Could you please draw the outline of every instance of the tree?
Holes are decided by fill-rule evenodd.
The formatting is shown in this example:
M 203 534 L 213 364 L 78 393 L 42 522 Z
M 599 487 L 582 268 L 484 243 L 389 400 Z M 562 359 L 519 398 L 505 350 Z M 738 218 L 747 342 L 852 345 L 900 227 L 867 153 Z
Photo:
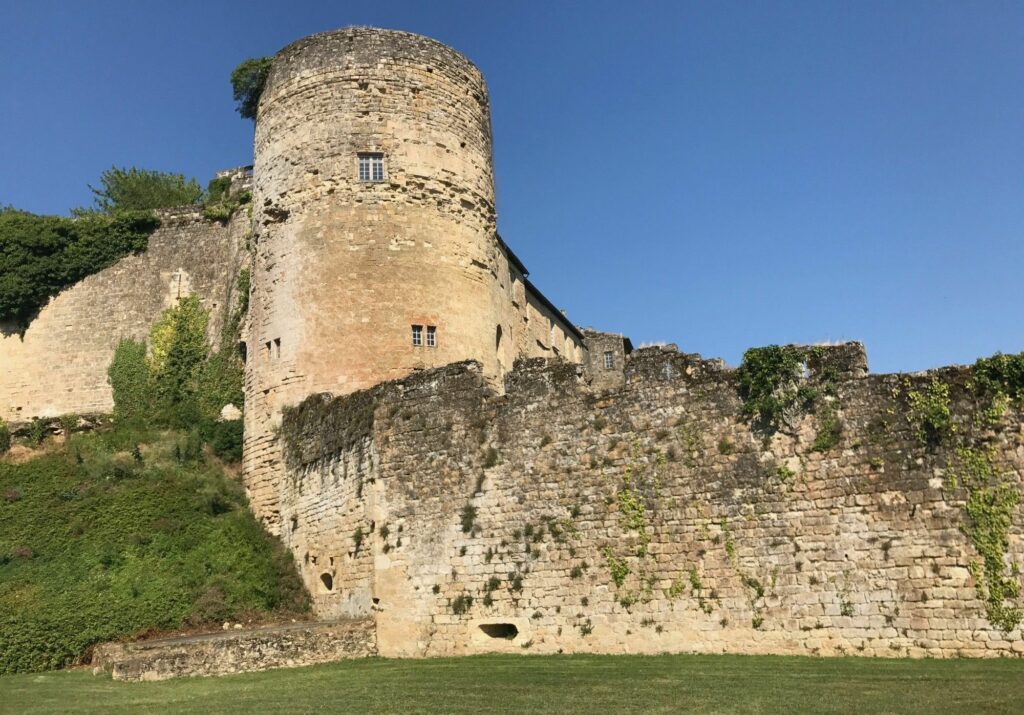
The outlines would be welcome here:
M 114 166 L 102 173 L 100 178 L 101 188 L 89 187 L 94 195 L 95 209 L 108 214 L 120 210 L 148 210 L 193 204 L 197 202 L 202 195 L 201 187 L 195 179 L 187 179 L 185 175 L 140 169 L 133 167 L 126 169 Z M 87 208 L 76 212 L 80 214 L 89 212 Z
M 270 69 L 273 58 L 268 56 L 261 58 L 251 58 L 244 61 L 235 68 L 230 76 L 233 89 L 233 97 L 238 104 L 236 108 L 241 116 L 255 121 L 260 97 L 263 91 Z

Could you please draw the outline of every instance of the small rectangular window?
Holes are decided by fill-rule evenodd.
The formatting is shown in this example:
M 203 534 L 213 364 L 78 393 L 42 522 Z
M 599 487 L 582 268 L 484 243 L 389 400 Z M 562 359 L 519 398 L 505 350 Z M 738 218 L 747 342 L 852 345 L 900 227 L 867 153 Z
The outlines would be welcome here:
M 264 350 L 265 358 L 265 362 L 270 362 L 272 356 L 271 343 L 269 341 L 265 343 L 265 352 Z
M 614 366 L 614 359 L 613 352 L 607 350 L 604 354 L 604 369 L 612 369 Z
M 419 325 L 412 325 L 412 345 L 415 347 L 419 347 L 423 345 L 423 326 Z
M 277 337 L 274 341 L 274 357 L 279 360 L 281 356 L 281 339 Z
M 426 331 L 426 347 L 436 347 L 436 326 L 427 326 Z
M 369 182 L 382 182 L 384 179 L 384 155 L 381 153 L 360 153 L 358 156 L 358 176 L 360 181 Z

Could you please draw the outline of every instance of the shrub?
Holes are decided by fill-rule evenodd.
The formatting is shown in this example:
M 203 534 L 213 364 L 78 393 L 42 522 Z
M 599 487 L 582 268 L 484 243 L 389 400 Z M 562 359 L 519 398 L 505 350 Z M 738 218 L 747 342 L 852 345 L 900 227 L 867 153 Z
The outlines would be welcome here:
M 241 117 L 255 120 L 259 103 L 272 63 L 273 57 L 249 58 L 239 64 L 231 73 L 231 82 L 233 90 L 233 97 L 237 104 L 236 108 Z
M 1007 355 L 999 353 L 990 357 L 977 360 L 974 366 L 974 377 L 976 386 L 980 392 L 993 396 L 1003 394 L 1016 401 L 1024 401 L 1024 352 L 1013 355 Z
M 112 387 L 114 406 L 113 415 L 116 424 L 139 423 L 148 416 L 152 408 L 152 403 L 149 385 L 149 369 L 146 360 L 146 348 L 144 342 L 131 339 L 122 339 L 117 346 L 113 359 L 108 369 L 108 381 Z
M 743 401 L 743 412 L 750 417 L 761 427 L 767 429 L 778 429 L 787 410 L 797 406 L 811 404 L 814 399 L 814 390 L 808 386 L 800 384 L 804 359 L 802 352 L 794 346 L 771 346 L 748 349 L 744 354 L 742 364 L 737 370 L 740 397 Z
M 950 406 L 950 386 L 934 377 L 924 391 L 911 390 L 908 394 L 909 410 L 907 418 L 917 440 L 921 445 L 936 446 L 955 431 Z
M 204 441 L 208 443 L 215 454 L 224 461 L 235 463 L 241 461 L 243 444 L 243 420 L 225 420 L 206 423 L 206 428 L 203 435 Z
M 842 424 L 835 410 L 831 408 L 827 408 L 821 415 L 820 420 L 819 429 L 811 447 L 811 451 L 821 452 L 825 452 L 838 445 L 841 437 L 842 429 Z
M 147 362 L 157 411 L 161 419 L 168 424 L 176 426 L 187 426 L 196 422 L 198 417 L 197 395 L 199 377 L 209 353 L 206 337 L 206 328 L 209 317 L 194 294 L 180 300 L 176 305 L 166 310 L 151 331 L 150 351 Z
M 0 455 L 5 454 L 11 448 L 11 434 L 8 425 L 0 418 Z

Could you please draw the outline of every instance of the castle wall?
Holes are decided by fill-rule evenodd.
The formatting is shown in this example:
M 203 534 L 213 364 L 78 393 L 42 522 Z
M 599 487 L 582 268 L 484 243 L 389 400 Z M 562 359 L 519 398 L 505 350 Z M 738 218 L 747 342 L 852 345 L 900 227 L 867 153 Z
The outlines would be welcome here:
M 587 388 L 575 365 L 531 361 L 509 374 L 504 396 L 491 391 L 476 363 L 452 365 L 344 398 L 315 397 L 287 415 L 283 425 L 290 490 L 281 503 L 285 532 L 322 615 L 375 615 L 381 655 L 423 656 L 489 651 L 653 653 L 667 651 L 914 656 L 987 656 L 1024 654 L 1020 625 L 1005 632 L 987 619 L 982 558 L 968 534 L 963 446 L 994 456 L 993 485 L 1019 495 L 1024 469 L 1024 417 L 1018 405 L 993 418 L 987 402 L 974 394 L 968 368 L 951 368 L 927 374 L 867 376 L 858 344 L 823 349 L 808 380 L 826 395 L 817 411 L 794 415 L 791 426 L 767 439 L 742 418 L 735 373 L 717 362 L 658 348 L 635 351 L 626 361 L 623 387 L 600 392 Z M 940 447 L 923 446 L 915 436 L 908 394 L 927 390 L 933 379 L 949 385 L 955 436 Z M 1008 579 L 1019 584 L 1024 551 L 1021 506 L 1014 504 L 1004 562 Z M 834 410 L 842 426 L 837 444 L 814 450 L 827 410 Z M 330 590 L 319 576 L 330 569 Z
M 173 305 L 177 298 L 195 292 L 212 315 L 207 331 L 212 345 L 217 345 L 224 319 L 236 303 L 235 291 L 236 277 L 247 259 L 244 247 L 250 221 L 244 212 L 227 225 L 204 220 L 195 207 L 160 211 L 162 225 L 150 236 L 146 251 L 126 257 L 106 269 L 88 277 L 52 298 L 23 334 L 0 333 L 0 418 L 13 422 L 72 413 L 111 412 L 113 405 L 106 372 L 121 338 L 145 338 L 163 310 Z
M 248 335 L 246 435 L 244 464 L 250 503 L 272 532 L 280 529 L 281 459 L 274 435 L 281 409 L 319 391 L 345 394 L 417 371 L 471 358 L 483 364 L 485 377 L 497 385 L 517 357 L 551 352 L 551 348 L 522 337 L 526 305 L 513 306 L 509 262 L 496 237 L 488 91 L 480 72 L 464 57 L 434 40 L 406 33 L 359 27 L 307 37 L 283 49 L 275 58 L 258 110 L 255 140 L 254 186 L 255 252 Z M 383 181 L 365 181 L 358 176 L 360 153 L 382 153 L 385 173 Z M 411 326 L 423 326 L 424 346 L 412 345 Z M 427 326 L 436 327 L 436 346 L 426 345 Z M 575 337 L 570 352 L 581 353 L 582 343 Z M 564 355 L 566 326 L 559 326 Z

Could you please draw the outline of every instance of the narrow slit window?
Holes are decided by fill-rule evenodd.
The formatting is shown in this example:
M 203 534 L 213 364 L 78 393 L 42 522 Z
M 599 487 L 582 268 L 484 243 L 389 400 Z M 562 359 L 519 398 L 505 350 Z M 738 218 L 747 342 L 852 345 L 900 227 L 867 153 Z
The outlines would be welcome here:
M 426 326 L 426 346 L 431 348 L 436 347 L 436 326 Z
M 384 179 L 384 155 L 381 153 L 360 153 L 358 156 L 358 172 L 359 180 L 365 182 L 382 182 Z
M 274 341 L 274 355 L 275 359 L 280 359 L 281 355 L 281 339 L 277 337 Z
M 265 362 L 270 362 L 272 355 L 271 346 L 271 342 L 265 342 Z
M 614 366 L 614 359 L 613 352 L 607 350 L 604 354 L 604 369 L 612 369 Z
M 423 326 L 419 325 L 412 325 L 412 345 L 415 347 L 419 347 L 423 345 Z

